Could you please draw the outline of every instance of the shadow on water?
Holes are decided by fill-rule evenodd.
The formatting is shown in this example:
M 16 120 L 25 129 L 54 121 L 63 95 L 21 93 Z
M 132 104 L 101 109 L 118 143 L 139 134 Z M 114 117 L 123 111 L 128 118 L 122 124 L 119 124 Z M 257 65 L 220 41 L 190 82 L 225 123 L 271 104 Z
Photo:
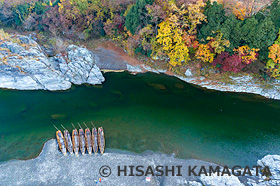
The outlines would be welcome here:
M 105 73 L 106 82 L 101 86 L 77 86 L 68 91 L 55 92 L 41 91 L 22 91 L 0 90 L 0 114 L 1 120 L 0 143 L 0 161 L 6 161 L 12 159 L 23 159 L 35 157 L 40 151 L 44 142 L 55 137 L 55 130 L 52 125 L 60 126 L 61 123 L 70 130 L 72 130 L 71 122 L 92 121 L 98 126 L 104 126 L 107 147 L 131 151 L 138 153 L 148 150 L 158 151 L 169 154 L 175 153 L 178 158 L 195 158 L 225 165 L 255 165 L 257 160 L 268 154 L 280 154 L 279 122 L 280 116 L 280 102 L 271 100 L 257 98 L 253 95 L 220 92 L 203 90 L 183 82 L 173 77 L 148 73 L 134 76 L 126 73 Z

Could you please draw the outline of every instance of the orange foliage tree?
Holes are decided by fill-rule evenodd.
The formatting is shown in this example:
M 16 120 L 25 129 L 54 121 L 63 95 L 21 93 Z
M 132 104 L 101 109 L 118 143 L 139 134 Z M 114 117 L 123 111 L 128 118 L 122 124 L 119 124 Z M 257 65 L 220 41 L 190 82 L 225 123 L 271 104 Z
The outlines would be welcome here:
M 195 57 L 198 59 L 204 61 L 202 62 L 207 62 L 212 63 L 214 59 L 215 54 L 213 53 L 211 53 L 209 45 L 205 44 L 200 44 L 196 52 L 196 53 Z

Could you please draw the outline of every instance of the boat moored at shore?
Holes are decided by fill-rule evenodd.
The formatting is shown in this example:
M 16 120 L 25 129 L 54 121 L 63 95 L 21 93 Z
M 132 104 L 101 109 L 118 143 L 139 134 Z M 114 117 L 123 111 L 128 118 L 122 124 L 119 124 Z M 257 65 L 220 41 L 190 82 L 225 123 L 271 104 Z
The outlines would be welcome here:
M 82 155 L 85 155 L 86 151 L 90 156 L 94 151 L 94 155 L 98 153 L 98 149 L 100 149 L 100 153 L 103 154 L 105 150 L 105 139 L 104 132 L 102 127 L 99 127 L 97 131 L 96 127 L 93 125 L 92 121 L 91 123 L 93 127 L 92 130 L 87 126 L 85 122 L 83 122 L 86 128 L 85 130 L 83 129 L 79 123 L 78 124 L 80 128 L 79 130 L 75 127 L 73 123 L 72 124 L 73 127 L 72 136 L 70 134 L 68 130 L 61 124 L 64 130 L 64 136 L 63 133 L 55 126 L 53 126 L 57 129 L 56 134 L 56 136 L 59 148 L 64 155 L 67 155 L 67 150 L 72 155 L 74 151 L 74 154 L 78 156 L 79 152 L 80 151 Z
M 98 141 L 99 147 L 101 154 L 103 154 L 105 149 L 105 140 L 104 131 L 102 127 L 99 127 L 98 130 Z
M 75 155 L 78 155 L 79 151 L 79 137 L 78 132 L 74 125 L 73 124 L 72 122 L 73 129 L 74 128 L 72 132 L 72 139 L 73 147 Z
M 80 126 L 79 133 L 79 141 L 80 151 L 82 154 L 83 155 L 84 155 L 86 150 L 85 139 L 85 135 L 84 131 L 80 125 L 78 122 L 79 127 Z
M 85 123 L 84 124 L 87 128 L 85 130 L 85 141 L 87 152 L 90 154 L 92 154 L 92 138 L 90 129 L 89 129 Z
M 96 127 L 94 126 L 92 122 L 91 123 L 93 127 L 92 130 L 92 144 L 94 153 L 97 154 L 98 152 L 98 135 Z
M 64 136 L 66 144 L 66 147 L 68 151 L 72 156 L 73 152 L 73 145 L 69 131 L 62 125 L 61 125 L 64 129 Z
M 66 142 L 64 137 L 61 131 L 62 130 L 60 130 L 55 126 L 53 126 L 57 129 L 56 134 L 56 136 L 59 148 L 64 155 L 66 156 L 67 154 L 66 146 Z

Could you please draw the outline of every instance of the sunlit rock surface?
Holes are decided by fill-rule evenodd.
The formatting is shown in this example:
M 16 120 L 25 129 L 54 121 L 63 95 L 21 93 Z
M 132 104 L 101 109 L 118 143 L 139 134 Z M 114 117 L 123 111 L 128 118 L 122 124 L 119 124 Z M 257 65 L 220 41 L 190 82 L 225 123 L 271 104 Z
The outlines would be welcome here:
M 253 79 L 250 75 L 246 75 L 238 77 L 230 77 L 231 81 L 230 83 L 220 82 L 222 81 L 212 80 L 207 78 L 203 76 L 190 76 L 191 73 L 189 69 L 185 72 L 185 77 L 177 75 L 174 76 L 186 82 L 201 86 L 208 89 L 212 89 L 221 91 L 234 92 L 250 93 L 257 94 L 263 96 L 267 98 L 280 100 L 280 82 L 276 81 L 274 82 L 270 82 L 266 85 L 262 85 L 263 82 L 258 81 L 258 79 L 254 78 Z
M 88 50 L 85 48 L 78 47 L 74 45 L 70 45 L 66 50 L 67 54 L 63 56 L 61 55 L 55 58 L 59 61 L 59 66 L 60 70 L 64 75 L 66 77 L 74 84 L 75 84 L 79 85 L 84 83 L 93 84 L 101 84 L 105 79 L 100 71 L 100 70 L 95 63 L 94 55 Z
M 6 41 L 2 41 L 0 48 L 0 88 L 16 89 L 21 90 L 36 90 L 40 89 L 53 91 L 56 90 L 65 90 L 71 88 L 71 83 L 78 84 L 86 83 L 91 84 L 99 84 L 103 82 L 104 78 L 99 69 L 94 62 L 94 56 L 86 49 L 72 45 L 68 47 L 67 52 L 68 59 L 64 64 L 64 61 L 58 61 L 58 64 L 54 64 L 54 60 L 47 58 L 39 45 L 33 40 L 30 37 L 17 35 L 12 37 L 18 42 Z M 65 67 L 63 68 L 54 68 L 57 66 Z

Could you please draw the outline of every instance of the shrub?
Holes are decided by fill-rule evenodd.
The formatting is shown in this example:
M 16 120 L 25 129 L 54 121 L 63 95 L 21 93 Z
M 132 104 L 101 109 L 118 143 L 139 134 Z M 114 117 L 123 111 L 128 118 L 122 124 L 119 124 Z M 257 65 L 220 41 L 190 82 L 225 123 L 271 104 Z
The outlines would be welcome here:
M 217 57 L 213 62 L 212 64 L 215 66 L 219 65 L 221 70 L 224 71 L 228 71 L 236 73 L 242 71 L 246 66 L 250 64 L 254 61 L 257 60 L 258 54 L 258 52 L 257 54 L 258 49 L 251 49 L 247 46 L 243 46 L 234 51 L 236 53 L 230 56 L 228 52 L 223 52 L 219 55 Z

